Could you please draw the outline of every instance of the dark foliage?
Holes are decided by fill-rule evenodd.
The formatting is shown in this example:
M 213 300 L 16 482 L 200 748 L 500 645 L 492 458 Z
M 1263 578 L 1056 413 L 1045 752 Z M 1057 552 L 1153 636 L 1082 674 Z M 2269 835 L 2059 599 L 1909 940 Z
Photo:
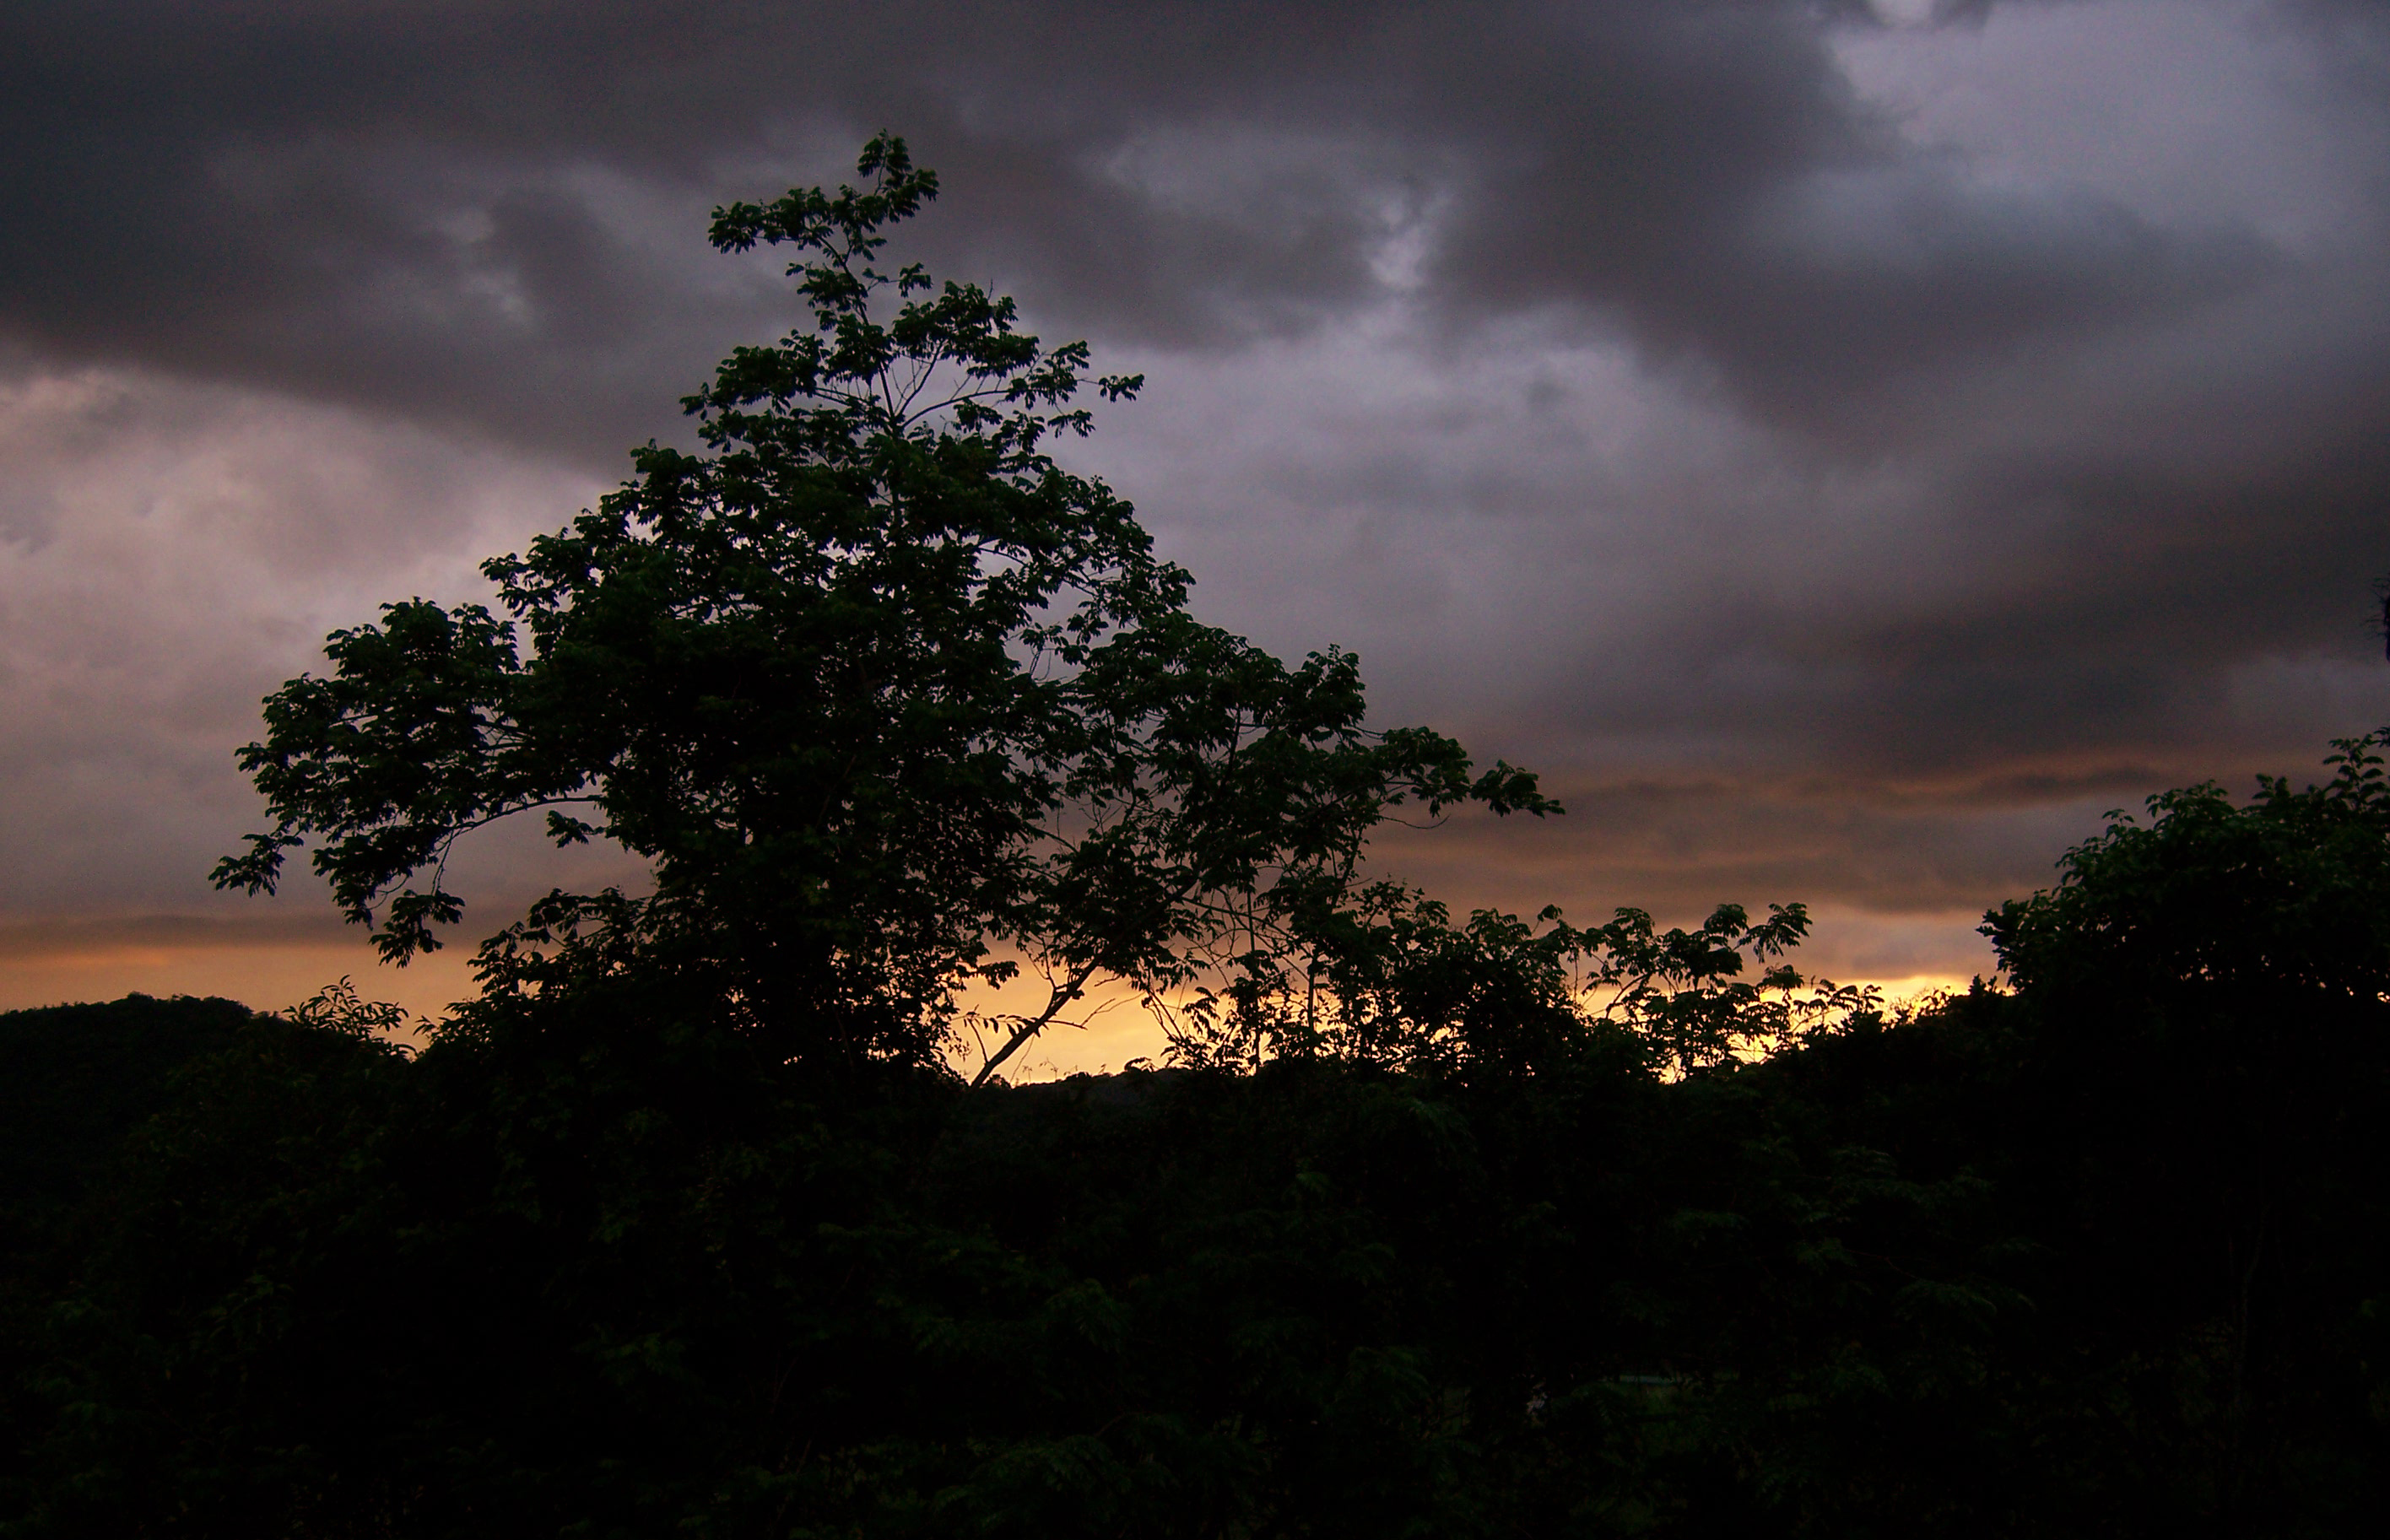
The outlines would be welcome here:
M 233 1000 L 179 997 L 164 1001 L 135 994 L 110 1004 L 78 1005 L 0 1013 L 0 1253 L 19 1251 L 43 1222 L 75 1197 L 115 1154 L 127 1130 L 164 1105 L 170 1072 L 194 1056 L 226 1045 L 254 1013 Z
M 616 978 L 551 1000 L 485 1000 L 413 1061 L 363 1033 L 262 1019 L 193 1065 L 42 1277 L 47 1313 L 13 1315 L 15 1534 L 2341 1534 L 2365 1532 L 2384 1495 L 2389 1214 L 2379 1177 L 2386 1016 L 2361 950 L 2319 949 L 2341 972 L 2227 966 L 2194 921 L 2220 911 L 2261 923 L 2250 892 L 2335 892 L 2350 935 L 2390 909 L 2390 886 L 2338 882 L 2385 840 L 2369 743 L 2349 746 L 2338 781 L 2241 805 L 2182 793 L 2070 855 L 2065 884 L 1994 917 L 2018 990 L 1978 989 L 1893 1023 L 1863 1012 L 1767 1059 L 1663 1079 L 1654 1044 L 1630 1025 L 1585 1018 L 1548 1033 L 1529 1067 L 1491 1053 L 1427 1054 L 1398 1069 L 1343 1054 L 979 1091 L 898 1063 L 816 1067 L 761 1059 L 735 1019 L 674 988 Z M 2293 934 L 2245 938 L 2268 960 Z

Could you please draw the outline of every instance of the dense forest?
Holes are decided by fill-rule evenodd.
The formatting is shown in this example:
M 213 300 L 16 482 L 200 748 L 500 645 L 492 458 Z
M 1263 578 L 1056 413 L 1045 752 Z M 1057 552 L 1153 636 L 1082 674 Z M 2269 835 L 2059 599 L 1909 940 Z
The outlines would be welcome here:
M 999 297 L 877 263 L 884 227 L 919 212 L 937 184 L 883 136 L 851 187 L 717 212 L 717 246 L 789 245 L 812 327 L 734 354 L 687 405 L 706 449 L 642 448 L 634 479 L 568 529 L 487 565 L 500 608 L 408 601 L 328 642 L 329 674 L 286 685 L 243 758 L 275 821 L 216 872 L 224 886 L 270 890 L 299 849 L 393 961 L 439 945 L 465 907 L 441 882 L 452 844 L 501 816 L 541 815 L 559 843 L 610 839 L 649 860 L 650 891 L 553 894 L 480 944 L 480 993 L 420 1035 L 344 984 L 279 1016 L 216 1000 L 129 998 L 0 1017 L 0 1535 L 2319 1535 L 2370 1531 L 2390 1469 L 2390 1231 L 2379 1157 L 2390 1038 L 2390 732 L 2339 743 L 2319 782 L 2174 790 L 2063 855 L 2055 885 L 1987 915 L 1998 982 L 1896 1009 L 1794 970 L 1805 913 L 1724 906 L 1696 928 L 1449 912 L 1369 865 L 1368 833 L 1388 816 L 1559 815 L 1533 776 L 1425 729 L 1369 727 L 1356 661 L 1332 651 L 1291 665 L 1198 621 L 1125 502 L 1047 456 L 1052 435 L 1085 431 L 1079 344 L 1044 349 Z M 1170 1046 L 1157 1068 L 1012 1085 L 1001 1069 L 1107 984 L 1147 1001 Z M 1042 1006 L 986 1015 L 980 985 L 1036 982 Z

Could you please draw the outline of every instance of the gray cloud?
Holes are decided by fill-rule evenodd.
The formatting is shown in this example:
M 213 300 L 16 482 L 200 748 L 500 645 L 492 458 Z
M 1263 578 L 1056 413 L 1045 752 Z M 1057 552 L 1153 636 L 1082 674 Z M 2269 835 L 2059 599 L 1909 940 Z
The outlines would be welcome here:
M 1394 6 L 111 5 L 35 8 L 0 58 L 0 460 L 1 927 L 32 938 L 130 915 L 218 915 L 197 876 L 250 815 L 229 760 L 264 688 L 307 664 L 320 634 L 405 592 L 469 596 L 474 558 L 559 523 L 619 470 L 625 443 L 681 431 L 671 404 L 732 343 L 785 327 L 790 307 L 769 261 L 718 258 L 699 238 L 713 203 L 839 175 L 869 129 L 903 130 L 950 189 L 915 234 L 934 270 L 1014 289 L 1046 330 L 1088 335 L 1154 384 L 1084 451 L 1198 573 L 1204 611 L 1285 650 L 1358 645 L 1388 717 L 1433 720 L 1547 769 L 1577 810 L 1565 824 L 1399 849 L 1407 870 L 1504 901 L 1694 907 L 1721 898 L 1807 897 L 1844 917 L 1844 959 L 1970 958 L 1969 910 L 2033 882 L 2101 811 L 2168 781 L 2311 764 L 2319 739 L 2390 715 L 2364 614 L 2390 539 L 2390 28 L 2378 6 L 2319 0 L 1919 5 L 1715 0 L 1446 8 Z
M 0 133 L 25 148 L 6 170 L 13 235 L 0 237 L 0 323 L 37 345 L 355 400 L 604 450 L 652 418 L 654 381 L 692 377 L 731 331 L 765 324 L 765 295 L 652 238 L 659 224 L 680 234 L 711 200 L 837 167 L 824 151 L 882 122 L 902 123 L 947 171 L 956 193 L 928 236 L 944 252 L 1009 269 L 1041 311 L 1124 339 L 1184 345 L 1317 325 L 1372 298 L 1407 262 L 1431 300 L 1465 314 L 1561 303 L 1714 369 L 1778 410 L 1818 412 L 1884 378 L 2045 333 L 2179 310 L 2251 282 L 2267 265 L 2265 245 L 2242 228 L 2166 228 L 2079 188 L 1982 188 L 1948 160 L 1914 153 L 1849 90 L 1808 4 L 1613 5 L 1423 10 L 1407 6 L 702 6 L 196 7 L 123 5 L 43 12 L 0 77 Z

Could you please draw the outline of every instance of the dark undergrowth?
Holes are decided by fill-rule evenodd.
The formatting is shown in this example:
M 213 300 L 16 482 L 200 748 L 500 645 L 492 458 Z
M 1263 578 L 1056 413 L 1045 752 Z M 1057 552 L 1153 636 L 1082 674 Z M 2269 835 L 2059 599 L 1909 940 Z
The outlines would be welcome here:
M 45 1077 L 8 1082 L 11 1126 L 141 1113 L 76 1035 L 105 1020 L 143 1020 L 152 1062 L 197 1048 L 82 1197 L 43 1213 L 8 1280 L 8 1534 L 2341 1534 L 2377 1509 L 2384 1408 L 2379 1006 L 2257 1023 L 2237 1013 L 2119 1027 L 2017 995 L 1978 991 L 1891 1026 L 1865 1023 L 1761 1065 L 1664 1084 L 1627 1037 L 1588 1029 L 1565 1058 L 1522 1077 L 1280 1061 L 1252 1074 L 1166 1072 L 972 1092 L 915 1071 L 806 1074 L 744 1062 L 735 1041 L 631 989 L 494 1020 L 409 1060 L 369 1038 L 183 1000 L 5 1018 L 11 1053 L 48 1041 Z M 2311 1053 L 2271 1051 L 2294 1026 Z

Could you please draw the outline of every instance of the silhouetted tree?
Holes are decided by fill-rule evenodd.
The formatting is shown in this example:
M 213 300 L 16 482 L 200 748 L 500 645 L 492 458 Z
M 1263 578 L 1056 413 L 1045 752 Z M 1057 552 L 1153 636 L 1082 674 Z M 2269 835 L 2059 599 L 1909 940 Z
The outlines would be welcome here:
M 991 1070 L 1105 974 L 1159 995 L 1214 976 L 1262 976 L 1351 890 L 1366 836 L 1392 806 L 1551 810 L 1531 776 L 1502 764 L 1476 775 L 1458 744 L 1427 729 L 1369 731 L 1355 660 L 1331 650 L 1292 667 L 1186 612 L 1187 574 L 1157 559 L 1128 503 L 1045 453 L 1052 434 L 1086 432 L 1081 342 L 1049 349 L 1016 329 L 1013 302 L 906 268 L 880 270 L 881 232 L 936 195 L 937 180 L 884 135 L 859 160 L 867 185 L 717 210 L 712 237 L 726 251 L 784 243 L 813 323 L 773 346 L 741 348 L 687 402 L 709 451 L 638 450 L 637 477 L 563 532 L 485 565 L 506 612 L 411 600 L 329 640 L 330 677 L 296 679 L 266 701 L 267 737 L 243 752 L 275 822 L 215 871 L 218 886 L 271 891 L 288 851 L 314 840 L 313 864 L 392 960 L 430 949 L 463 907 L 440 879 L 456 840 L 499 818 L 541 810 L 559 844 L 606 836 L 652 861 L 653 893 L 555 894 L 482 949 L 481 969 L 495 989 L 643 967 L 727 995 L 777 1050 L 933 1059 L 945 1046 L 959 982 L 1009 978 L 1025 957 L 1051 985 L 1046 1008 L 1012 1020 Z M 1107 376 L 1099 392 L 1123 400 L 1139 380 Z

